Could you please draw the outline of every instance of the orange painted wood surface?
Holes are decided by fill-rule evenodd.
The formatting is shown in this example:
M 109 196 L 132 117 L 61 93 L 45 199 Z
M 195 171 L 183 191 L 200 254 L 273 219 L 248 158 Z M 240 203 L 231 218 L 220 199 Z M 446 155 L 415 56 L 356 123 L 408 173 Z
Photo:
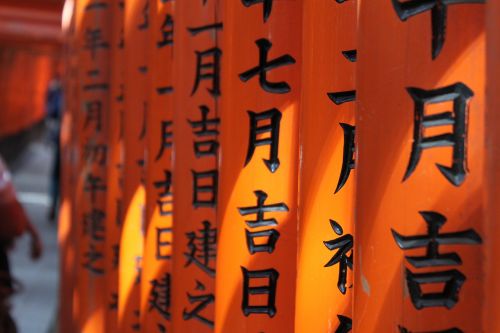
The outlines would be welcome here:
M 487 20 L 487 28 L 486 32 L 487 48 L 486 52 L 487 62 L 486 79 L 487 85 L 486 94 L 487 98 L 486 107 L 485 136 L 486 134 L 485 145 L 486 163 L 484 176 L 487 181 L 482 195 L 486 199 L 485 206 L 485 227 L 484 234 L 486 267 L 485 272 L 486 276 L 483 287 L 485 297 L 484 301 L 483 326 L 484 332 L 500 332 L 500 322 L 497 315 L 500 304 L 500 289 L 497 281 L 500 273 L 500 268 L 498 264 L 498 253 L 500 253 L 500 245 L 498 241 L 500 234 L 500 228 L 498 222 L 498 216 L 500 216 L 500 207 L 497 193 L 500 182 L 500 121 L 498 111 L 500 107 L 500 97 L 496 88 L 500 82 L 500 1 L 489 1 L 486 6 Z
M 352 273 L 355 173 L 355 121 L 354 117 L 355 103 L 355 81 L 357 1 L 341 3 L 325 0 L 304 3 L 303 17 L 303 62 L 301 118 L 300 124 L 301 162 L 299 230 L 295 332 L 333 332 L 338 329 L 350 327 L 353 294 Z M 349 97 L 348 101 L 339 100 L 344 96 Z
M 56 75 L 61 60 L 60 49 L 45 45 L 30 45 L 8 42 L 0 40 L 0 75 L 2 79 L 0 83 L 0 104 L 2 108 L 0 115 L 0 137 L 12 135 L 26 129 L 43 120 L 45 116 L 46 93 L 49 82 Z
M 109 9 L 112 13 L 112 30 L 109 42 L 110 56 L 110 68 L 111 74 L 110 78 L 109 130 L 109 137 L 107 145 L 107 150 L 104 154 L 107 166 L 106 239 L 105 260 L 107 285 L 105 297 L 106 301 L 106 332 L 117 332 L 118 318 L 119 250 L 124 211 L 123 202 L 123 184 L 124 180 L 123 167 L 124 150 L 123 145 L 124 87 L 124 12 L 124 7 L 120 0 L 111 0 Z M 104 155 L 98 155 L 101 159 Z
M 79 326 L 81 332 L 105 332 L 106 309 L 107 305 L 106 298 L 105 243 L 106 235 L 105 218 L 106 210 L 106 163 L 100 158 L 99 154 L 108 141 L 109 81 L 110 77 L 109 64 L 110 57 L 109 50 L 109 42 L 111 35 L 111 18 L 110 1 L 100 1 L 98 6 L 94 1 L 83 1 L 78 3 L 77 14 L 80 10 L 78 42 L 79 65 L 79 100 L 80 166 L 79 175 L 83 193 L 77 202 L 79 206 L 76 217 L 77 229 L 80 234 L 80 262 L 81 268 L 78 273 L 80 291 L 78 300 Z
M 299 114 L 301 86 L 301 53 L 302 1 L 273 2 L 272 9 L 262 3 L 246 6 L 240 1 L 224 2 L 223 15 L 224 23 L 221 122 L 221 149 L 223 153 L 221 163 L 219 202 L 219 242 L 217 263 L 216 332 L 270 332 L 281 331 L 290 332 L 294 330 L 297 233 L 298 147 Z M 260 64 L 264 65 L 261 70 L 252 71 Z M 265 210 L 259 215 L 255 207 Z M 252 125 L 256 132 L 251 132 Z
M 75 3 L 74 25 L 74 40 L 76 64 L 75 71 L 76 82 L 75 85 L 75 108 L 73 112 L 75 124 L 72 136 L 73 152 L 74 159 L 72 169 L 75 187 L 75 192 L 72 199 L 73 208 L 71 218 L 76 231 L 78 224 L 76 221 L 81 217 L 82 209 L 79 203 L 83 201 L 83 181 L 84 177 L 81 175 L 82 165 L 82 158 L 81 154 L 82 148 L 82 131 L 83 117 L 80 106 L 81 102 L 81 88 L 80 84 L 82 68 L 80 61 L 79 43 L 81 43 L 83 12 L 84 14 L 84 3 L 80 1 Z M 86 292 L 86 288 L 82 283 L 82 273 L 83 269 L 81 263 L 83 262 L 82 257 L 82 240 L 81 233 L 75 232 L 74 244 L 76 251 L 74 269 L 74 282 L 75 286 L 72 296 L 73 300 L 72 305 L 73 320 L 74 322 L 73 327 L 79 332 L 82 328 L 81 322 L 82 314 L 81 305 Z
M 72 303 L 60 311 L 62 332 L 307 332 L 391 332 L 395 333 L 494 332 L 500 330 L 495 315 L 497 306 L 496 268 L 498 136 L 497 98 L 499 3 L 492 0 L 488 4 L 456 3 L 437 4 L 395 0 L 235 1 L 205 0 L 181 2 L 157 0 L 103 1 L 79 0 L 67 57 L 67 107 L 63 129 L 63 194 L 60 235 L 62 249 L 62 304 Z M 96 49 L 90 47 L 89 31 L 98 23 L 102 29 Z M 93 102 L 99 99 L 104 103 L 99 127 Z M 101 229 L 99 210 L 105 210 L 105 228 Z M 104 163 L 98 145 L 108 145 Z
M 6 3 L 6 1 L 0 1 L 0 39 L 3 43 L 5 40 L 32 46 L 37 45 L 43 45 L 58 48 L 63 41 L 63 33 L 61 28 L 62 8 L 41 8 L 33 5 L 29 6 L 25 6 L 26 2 Z M 63 0 L 60 5 L 62 6 Z
M 173 180 L 175 195 L 174 206 L 172 296 L 172 330 L 182 332 L 212 332 L 214 323 L 215 269 L 216 261 L 216 221 L 218 178 L 218 149 L 220 78 L 221 49 L 220 42 L 223 33 L 221 23 L 220 0 L 209 0 L 205 1 L 176 2 L 174 44 L 174 111 L 173 138 L 175 153 L 173 169 Z M 163 251 L 169 249 L 162 237 L 168 237 L 168 233 L 164 232 L 160 241 L 163 245 Z
M 124 33 L 125 53 L 125 85 L 124 94 L 125 98 L 124 121 L 124 182 L 123 198 L 124 216 L 120 245 L 119 285 L 118 306 L 118 328 L 120 332 L 136 332 L 140 326 L 140 288 L 145 216 L 144 164 L 146 141 L 147 83 L 148 64 L 146 48 L 150 26 L 148 0 L 133 0 L 125 3 Z
M 145 241 L 143 258 L 141 290 L 141 332 L 171 332 L 171 309 L 170 305 L 172 262 L 173 193 L 172 181 L 173 139 L 171 134 L 173 129 L 173 84 L 174 10 L 175 2 L 166 2 L 159 0 L 150 1 L 150 13 L 151 33 L 148 41 L 149 63 L 150 74 L 148 88 L 147 140 L 146 179 L 146 210 Z
M 47 88 L 50 81 L 57 75 L 61 75 L 62 55 L 62 37 L 60 9 L 61 5 L 43 8 L 39 6 L 25 7 L 20 2 L 0 1 L 0 75 L 2 79 L 0 83 L 0 104 L 2 108 L 0 115 L 0 137 L 13 135 L 34 125 L 44 119 L 46 110 L 45 99 Z
M 354 332 L 419 332 L 442 331 L 455 328 L 465 332 L 480 332 L 483 274 L 482 257 L 483 220 L 482 197 L 484 156 L 485 30 L 483 4 L 448 4 L 446 16 L 437 16 L 433 38 L 430 7 L 415 3 L 421 11 L 411 11 L 397 1 L 391 2 L 376 0 L 360 2 L 357 84 L 358 102 L 356 131 L 358 148 L 354 274 Z M 437 15 L 443 8 L 435 7 L 433 11 Z M 420 236 L 416 243 L 411 243 L 415 236 Z M 441 24 L 446 24 L 446 30 L 440 30 Z
M 75 46 L 75 14 L 73 9 L 72 15 L 68 29 L 65 33 L 64 69 L 65 73 L 63 84 L 63 88 L 66 93 L 66 101 L 61 120 L 61 137 L 60 141 L 61 157 L 61 199 L 58 220 L 58 240 L 60 252 L 59 266 L 60 272 L 59 297 L 59 303 L 57 327 L 60 332 L 68 332 L 75 331 L 73 312 L 73 294 L 76 288 L 75 279 L 75 271 L 77 251 L 77 233 L 76 226 L 73 222 L 74 200 L 74 191 L 76 184 L 74 165 L 74 159 L 77 121 L 77 60 Z

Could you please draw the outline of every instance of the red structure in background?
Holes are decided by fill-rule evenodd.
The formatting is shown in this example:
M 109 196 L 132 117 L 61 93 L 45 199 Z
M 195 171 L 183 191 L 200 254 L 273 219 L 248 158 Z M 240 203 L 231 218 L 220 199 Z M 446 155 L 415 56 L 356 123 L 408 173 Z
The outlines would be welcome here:
M 61 22 L 62 0 L 0 0 L 0 125 L 0 137 L 11 135 L 29 127 L 43 119 L 44 113 L 45 93 L 49 82 L 60 69 L 62 41 Z

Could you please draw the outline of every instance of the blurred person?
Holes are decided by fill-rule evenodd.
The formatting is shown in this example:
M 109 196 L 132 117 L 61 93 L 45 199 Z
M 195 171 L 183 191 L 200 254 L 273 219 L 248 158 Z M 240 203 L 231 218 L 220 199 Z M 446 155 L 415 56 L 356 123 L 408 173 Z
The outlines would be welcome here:
M 10 297 L 15 293 L 18 288 L 10 272 L 9 260 L 7 255 L 9 250 L 14 246 L 15 239 L 26 233 L 30 236 L 30 255 L 33 260 L 39 259 L 42 253 L 42 244 L 38 232 L 30 222 L 23 208 L 17 199 L 15 190 L 12 182 L 10 173 L 7 169 L 2 159 L 0 157 L 0 215 L 2 218 L 0 225 L 0 333 L 17 333 L 16 325 L 10 313 Z
M 50 193 L 51 203 L 48 216 L 49 220 L 53 222 L 56 217 L 59 203 L 60 187 L 59 176 L 60 178 L 60 143 L 59 139 L 60 135 L 60 125 L 62 112 L 63 96 L 62 86 L 59 74 L 56 74 L 52 80 L 49 83 L 46 95 L 46 124 L 48 131 L 49 139 L 54 147 L 54 156 L 53 160 L 50 184 Z

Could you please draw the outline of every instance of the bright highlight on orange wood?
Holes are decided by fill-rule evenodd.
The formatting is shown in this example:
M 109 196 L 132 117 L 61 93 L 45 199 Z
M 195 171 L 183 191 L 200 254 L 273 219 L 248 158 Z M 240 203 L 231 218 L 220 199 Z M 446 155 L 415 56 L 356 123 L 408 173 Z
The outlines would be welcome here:
M 124 60 L 125 65 L 124 84 L 124 97 L 125 101 L 124 116 L 124 164 L 123 168 L 124 176 L 123 202 L 124 216 L 120 245 L 118 308 L 118 328 L 120 332 L 136 332 L 140 327 L 140 291 L 144 235 L 145 219 L 145 171 L 146 123 L 148 108 L 148 91 L 147 87 L 149 66 L 146 49 L 150 31 L 149 2 L 145 0 L 125 1 L 124 34 Z

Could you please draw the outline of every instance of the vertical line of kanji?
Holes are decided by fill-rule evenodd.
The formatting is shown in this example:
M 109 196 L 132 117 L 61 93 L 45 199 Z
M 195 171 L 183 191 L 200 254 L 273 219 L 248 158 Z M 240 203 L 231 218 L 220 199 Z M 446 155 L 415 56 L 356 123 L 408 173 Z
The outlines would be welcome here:
M 77 49 L 79 56 L 79 85 L 78 122 L 80 138 L 80 145 L 77 152 L 80 163 L 78 175 L 79 180 L 82 184 L 82 195 L 77 202 L 79 206 L 74 222 L 77 226 L 76 230 L 80 235 L 80 252 L 77 264 L 82 267 L 78 275 L 80 292 L 78 300 L 79 326 L 81 332 L 105 332 L 106 305 L 105 296 L 106 287 L 105 254 L 106 232 L 106 201 L 107 193 L 106 178 L 107 170 L 105 160 L 107 156 L 108 124 L 110 93 L 109 89 L 110 73 L 109 63 L 110 59 L 111 16 L 110 1 L 93 1 L 78 1 L 78 7 L 81 11 L 81 20 L 78 25 L 79 29 Z
M 75 229 L 75 241 L 74 245 L 76 249 L 75 253 L 74 266 L 75 287 L 72 297 L 74 327 L 79 331 L 83 330 L 81 321 L 82 315 L 81 304 L 86 296 L 85 289 L 82 279 L 83 268 L 81 264 L 83 251 L 82 234 L 78 229 L 83 209 L 81 203 L 83 199 L 83 180 L 81 176 L 82 162 L 81 154 L 82 140 L 82 130 L 83 116 L 80 109 L 82 88 L 81 86 L 83 69 L 81 66 L 80 53 L 79 49 L 81 42 L 83 31 L 82 25 L 85 3 L 83 0 L 77 0 L 75 8 L 75 31 L 74 42 L 76 63 L 78 64 L 75 71 L 76 81 L 75 94 L 77 97 L 75 101 L 74 118 L 74 140 L 73 151 L 74 161 L 73 170 L 76 187 L 73 199 L 72 224 Z
M 193 1 L 181 1 L 176 4 L 174 43 L 174 74 L 173 78 L 174 104 L 173 140 L 175 149 L 175 159 L 173 167 L 173 183 L 175 192 L 173 238 L 172 311 L 173 330 L 177 332 L 212 332 L 214 323 L 215 265 L 217 250 L 216 220 L 218 183 L 219 131 L 219 104 L 222 97 L 220 86 L 221 59 L 223 51 L 220 47 L 220 40 L 223 34 L 219 0 L 195 0 Z M 158 251 L 161 256 L 167 248 L 168 232 L 159 232 Z
M 340 3 L 329 0 L 304 2 L 303 27 L 302 110 L 309 110 L 301 113 L 300 128 L 301 160 L 299 230 L 295 332 L 346 332 L 351 328 L 353 287 L 352 281 L 353 243 L 356 238 L 353 234 L 355 175 L 355 77 L 357 17 L 357 0 Z M 338 100 L 343 96 L 349 96 L 348 100 Z
M 224 22 L 221 117 L 220 141 L 222 154 L 221 164 L 218 221 L 219 249 L 217 263 L 215 332 L 294 332 L 296 274 L 298 177 L 299 117 L 301 88 L 302 12 L 303 1 L 260 1 L 242 0 L 224 2 L 223 15 Z
M 444 2 L 438 1 L 407 1 L 361 0 L 360 4 L 357 76 L 357 123 L 356 131 L 358 147 L 356 203 L 354 293 L 353 332 L 481 332 L 483 265 L 482 255 L 483 223 L 483 200 L 480 194 L 483 186 L 485 69 L 484 5 L 475 1 Z
M 173 111 L 173 92 L 172 79 L 173 75 L 174 19 L 174 11 L 175 1 L 152 0 L 150 4 L 150 17 L 151 31 L 148 43 L 150 77 L 148 85 L 148 106 L 147 123 L 148 133 L 147 137 L 146 182 L 146 208 L 145 243 L 143 259 L 143 269 L 141 287 L 141 332 L 171 332 L 171 309 L 170 305 L 172 262 L 173 193 L 172 180 L 173 139 L 172 135 Z

